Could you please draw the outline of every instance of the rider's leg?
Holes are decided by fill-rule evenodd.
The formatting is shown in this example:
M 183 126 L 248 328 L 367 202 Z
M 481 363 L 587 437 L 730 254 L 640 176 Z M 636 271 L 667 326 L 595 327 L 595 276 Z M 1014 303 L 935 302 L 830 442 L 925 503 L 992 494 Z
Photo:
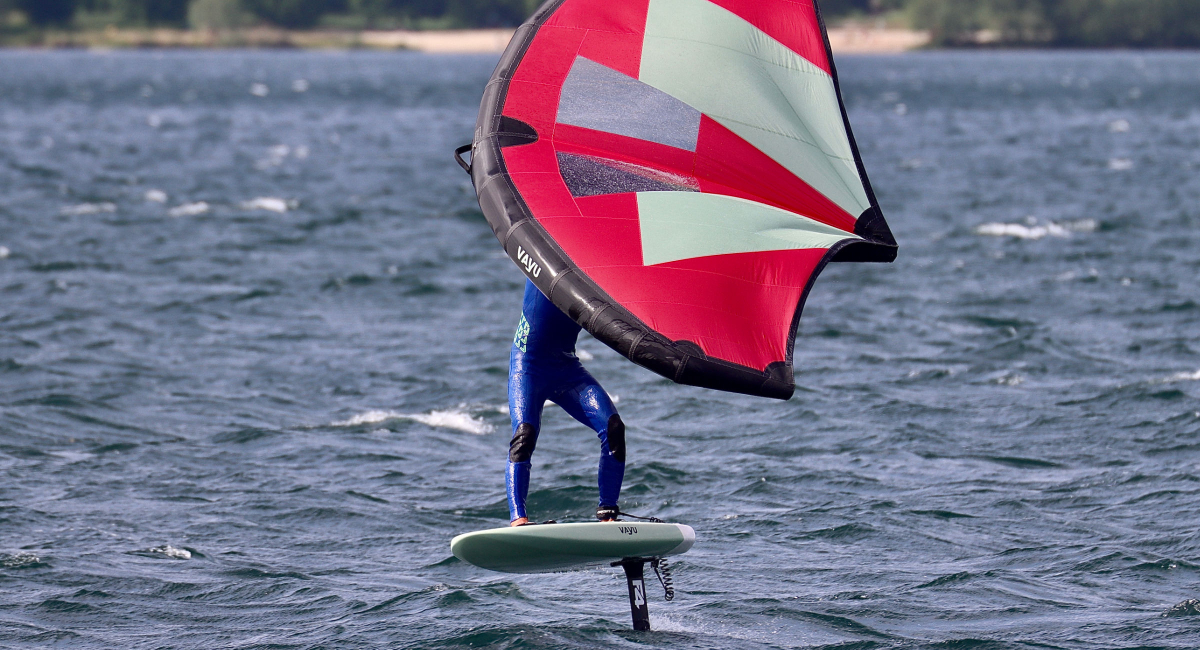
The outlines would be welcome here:
M 625 427 L 614 405 L 606 392 L 590 374 L 580 366 L 573 381 L 567 389 L 558 392 L 550 398 L 577 420 L 595 430 L 600 441 L 600 456 L 598 469 L 599 511 L 611 509 L 611 517 L 605 515 L 605 519 L 615 519 L 625 466 L 626 447 L 625 442 Z
M 509 404 L 513 435 L 510 446 L 506 472 L 507 497 L 510 514 L 510 523 L 518 524 L 527 522 L 526 502 L 528 494 L 531 468 L 531 458 L 535 448 L 540 428 L 541 415 L 545 397 L 537 388 L 537 383 L 529 374 L 519 372 L 509 375 Z

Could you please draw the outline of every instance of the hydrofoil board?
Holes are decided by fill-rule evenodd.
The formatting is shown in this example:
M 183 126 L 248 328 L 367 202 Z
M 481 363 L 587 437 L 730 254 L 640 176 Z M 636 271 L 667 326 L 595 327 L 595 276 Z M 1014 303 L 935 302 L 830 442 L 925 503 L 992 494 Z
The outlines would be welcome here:
M 648 558 L 682 554 L 691 548 L 695 540 L 694 530 L 687 525 L 667 523 L 595 522 L 588 523 L 541 524 L 478 531 L 457 536 L 451 541 L 451 550 L 458 559 L 481 568 L 508 573 L 550 573 L 605 566 L 625 558 Z

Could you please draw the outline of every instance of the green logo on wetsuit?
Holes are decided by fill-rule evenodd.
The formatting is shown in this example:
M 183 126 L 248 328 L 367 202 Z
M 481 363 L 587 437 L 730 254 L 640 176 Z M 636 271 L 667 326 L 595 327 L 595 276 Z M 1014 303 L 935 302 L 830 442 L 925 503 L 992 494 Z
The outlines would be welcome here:
M 522 315 L 517 327 L 514 339 L 514 345 L 523 353 L 527 352 L 528 337 L 531 329 L 529 324 L 524 315 Z

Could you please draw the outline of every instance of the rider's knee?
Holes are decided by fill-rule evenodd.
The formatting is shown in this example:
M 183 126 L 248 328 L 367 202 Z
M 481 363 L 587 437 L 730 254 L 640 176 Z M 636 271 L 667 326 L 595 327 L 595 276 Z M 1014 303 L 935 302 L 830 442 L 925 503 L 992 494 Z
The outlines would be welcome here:
M 516 463 L 527 462 L 530 461 L 536 445 L 538 435 L 537 431 L 533 425 L 526 423 L 519 425 L 510 443 L 509 461 Z
M 609 419 L 606 433 L 608 446 L 613 458 L 619 462 L 624 463 L 626 459 L 625 425 L 618 414 L 614 414 Z

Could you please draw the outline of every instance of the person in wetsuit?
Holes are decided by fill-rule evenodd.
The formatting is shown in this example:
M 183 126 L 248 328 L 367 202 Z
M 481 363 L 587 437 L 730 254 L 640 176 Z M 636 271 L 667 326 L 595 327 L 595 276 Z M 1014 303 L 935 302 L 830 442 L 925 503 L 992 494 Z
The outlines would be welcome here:
M 615 521 L 619 512 L 617 505 L 625 467 L 625 427 L 607 393 L 582 365 L 575 353 L 576 340 L 581 328 L 543 295 L 533 282 L 526 280 L 522 312 L 510 354 L 509 387 L 509 404 L 513 432 L 506 472 L 506 483 L 511 526 L 528 524 L 526 505 L 530 479 L 531 460 L 539 435 L 543 406 L 546 400 L 556 403 L 575 419 L 596 431 L 600 442 L 600 453 L 598 479 L 599 499 L 597 518 L 602 521 Z

